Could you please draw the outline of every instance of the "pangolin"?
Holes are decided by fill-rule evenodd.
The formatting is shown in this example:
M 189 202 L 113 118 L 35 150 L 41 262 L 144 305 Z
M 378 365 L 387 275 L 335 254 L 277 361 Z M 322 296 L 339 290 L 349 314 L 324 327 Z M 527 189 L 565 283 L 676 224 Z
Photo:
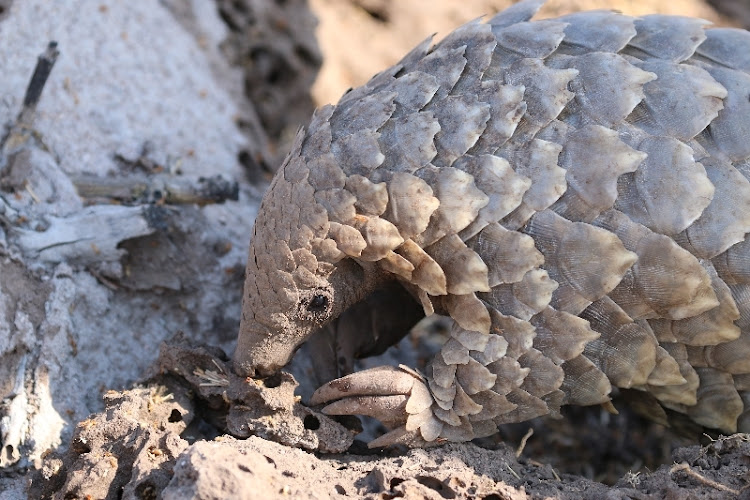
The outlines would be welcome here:
M 750 33 L 740 29 L 706 28 L 706 20 L 659 15 L 634 18 L 608 11 L 577 13 L 550 20 L 530 21 L 544 0 L 525 0 L 487 20 L 467 23 L 433 46 L 428 38 L 395 65 L 315 113 L 306 131 L 301 131 L 261 204 L 250 246 L 235 370 L 245 376 L 269 376 L 287 364 L 297 348 L 317 330 L 381 292 L 384 304 L 413 303 L 420 314 L 403 313 L 393 320 L 405 329 L 420 316 L 438 314 L 449 318 L 450 336 L 421 374 L 409 367 L 381 367 L 354 373 L 321 386 L 311 399 L 329 414 L 372 414 L 393 429 L 370 446 L 465 441 L 495 433 L 498 425 L 558 414 L 562 405 L 608 404 L 613 386 L 638 395 L 653 417 L 666 420 L 666 411 L 684 414 L 698 424 L 726 432 L 750 429 Z M 359 345 L 360 354 L 379 349 L 404 334 L 385 333 L 374 327 L 341 329 Z M 387 306 L 371 314 L 388 318 Z

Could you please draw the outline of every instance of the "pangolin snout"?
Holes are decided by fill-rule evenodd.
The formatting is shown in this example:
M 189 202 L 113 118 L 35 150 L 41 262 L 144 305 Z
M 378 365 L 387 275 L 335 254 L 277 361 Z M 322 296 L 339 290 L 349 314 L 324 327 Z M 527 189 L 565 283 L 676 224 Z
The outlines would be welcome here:
M 277 373 L 290 362 L 296 352 L 305 340 L 294 335 L 284 335 L 284 332 L 263 331 L 242 327 L 248 325 L 244 322 L 241 328 L 237 347 L 233 357 L 234 372 L 241 376 L 257 378 L 267 378 Z

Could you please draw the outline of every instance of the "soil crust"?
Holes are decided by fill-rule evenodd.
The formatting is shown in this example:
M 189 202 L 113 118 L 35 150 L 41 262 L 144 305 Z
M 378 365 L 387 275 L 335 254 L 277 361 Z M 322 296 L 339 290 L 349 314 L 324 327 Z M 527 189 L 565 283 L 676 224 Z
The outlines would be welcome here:
M 273 380 L 260 381 L 238 377 L 231 372 L 224 352 L 211 347 L 191 345 L 180 335 L 163 345 L 151 376 L 132 390 L 105 393 L 105 410 L 78 424 L 64 456 L 49 455 L 31 480 L 30 498 L 99 498 L 103 499 L 136 498 L 361 498 L 491 499 L 710 498 L 746 496 L 750 459 L 750 436 L 742 434 L 711 440 L 708 445 L 677 448 L 672 454 L 672 461 L 652 472 L 628 471 L 611 486 L 582 476 L 563 472 L 568 467 L 563 463 L 556 467 L 531 458 L 539 455 L 538 444 L 515 450 L 506 443 L 487 440 L 477 443 L 450 444 L 427 449 L 370 450 L 353 438 L 357 429 L 352 421 L 340 423 L 302 404 L 294 395 L 297 382 L 285 372 Z M 568 435 L 570 445 L 590 459 L 594 454 L 579 447 L 592 437 L 591 428 L 575 441 L 568 430 L 537 423 L 544 435 L 530 439 L 546 443 L 546 458 L 568 459 L 553 442 Z M 624 451 L 622 459 L 634 460 L 633 452 L 612 433 L 598 436 L 611 452 Z M 658 442 L 651 436 L 640 436 L 645 449 Z M 608 431 L 607 425 L 594 430 Z

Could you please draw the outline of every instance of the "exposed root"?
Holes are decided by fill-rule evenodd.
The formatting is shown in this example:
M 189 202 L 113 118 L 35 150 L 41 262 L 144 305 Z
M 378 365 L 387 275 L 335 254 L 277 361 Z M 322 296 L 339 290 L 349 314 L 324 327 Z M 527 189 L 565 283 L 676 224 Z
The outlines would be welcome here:
M 704 476 L 693 470 L 687 463 L 683 462 L 684 463 L 676 464 L 670 469 L 670 475 L 676 472 L 683 471 L 686 475 L 702 484 L 724 492 L 730 493 L 734 495 L 739 495 L 740 491 L 734 489 L 719 483 Z
M 532 436 L 534 432 L 533 428 L 529 428 L 525 435 L 522 438 L 518 448 L 517 449 L 515 453 L 516 458 L 520 457 L 527 443 L 528 439 Z

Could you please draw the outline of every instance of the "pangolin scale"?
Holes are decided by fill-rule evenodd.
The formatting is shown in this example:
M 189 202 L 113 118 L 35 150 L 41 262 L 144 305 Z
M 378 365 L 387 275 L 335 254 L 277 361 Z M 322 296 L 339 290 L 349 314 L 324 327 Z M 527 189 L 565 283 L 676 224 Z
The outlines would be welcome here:
M 392 67 L 315 113 L 306 132 L 302 130 L 261 204 L 250 248 L 235 369 L 245 376 L 266 376 L 280 369 L 312 334 L 384 290 L 393 304 L 411 296 L 422 315 L 438 314 L 450 317 L 450 337 L 421 375 L 408 367 L 384 367 L 353 373 L 322 386 L 310 401 L 331 414 L 370 414 L 394 429 L 370 445 L 464 441 L 494 433 L 499 425 L 558 413 L 562 405 L 608 404 L 613 387 L 632 390 L 655 419 L 667 422 L 665 409 L 683 414 L 701 425 L 727 432 L 750 430 L 750 33 L 739 29 L 709 28 L 699 19 L 657 15 L 634 18 L 608 11 L 577 13 L 551 20 L 529 21 L 544 1 L 524 0 L 484 22 L 469 22 L 432 47 L 429 38 Z M 405 314 L 390 321 L 405 327 L 397 336 L 376 326 L 340 328 L 358 355 L 380 349 L 404 334 L 416 316 Z M 385 308 L 371 313 L 386 318 L 393 312 Z

